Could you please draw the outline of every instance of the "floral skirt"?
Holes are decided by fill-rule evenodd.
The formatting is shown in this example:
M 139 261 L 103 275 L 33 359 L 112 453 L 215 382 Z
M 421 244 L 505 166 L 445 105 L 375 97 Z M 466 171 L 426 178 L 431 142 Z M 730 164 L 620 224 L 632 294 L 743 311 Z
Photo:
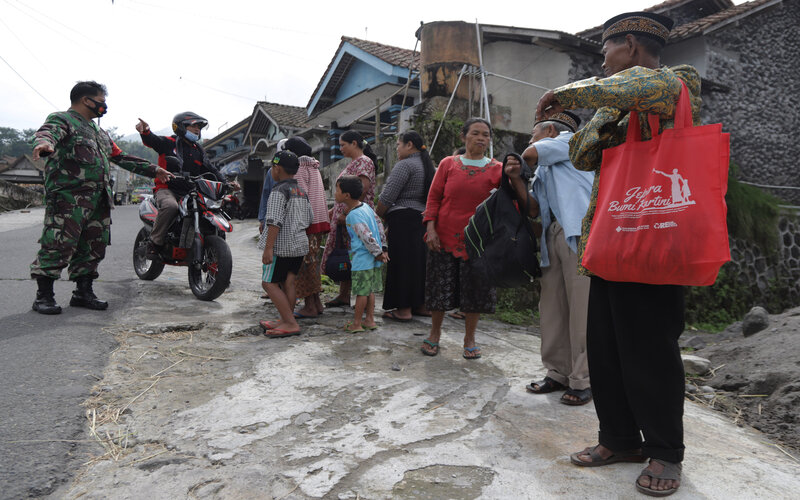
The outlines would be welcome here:
M 494 313 L 496 302 L 496 289 L 487 285 L 485 277 L 473 267 L 471 261 L 458 258 L 447 252 L 437 252 L 429 251 L 426 268 L 426 282 L 425 301 L 427 309 L 431 311 L 445 311 L 457 308 L 466 313 Z
M 314 294 L 321 292 L 320 261 L 319 256 L 319 252 L 323 235 L 322 232 L 308 235 L 309 241 L 309 251 L 305 257 L 296 278 L 296 296 L 299 298 L 305 298 Z

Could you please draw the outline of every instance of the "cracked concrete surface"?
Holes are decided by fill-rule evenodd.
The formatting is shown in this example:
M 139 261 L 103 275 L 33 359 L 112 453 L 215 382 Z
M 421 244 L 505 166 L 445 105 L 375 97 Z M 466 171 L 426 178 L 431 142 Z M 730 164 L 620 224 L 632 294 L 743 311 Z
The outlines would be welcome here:
M 439 357 L 422 356 L 418 348 L 429 325 L 420 320 L 408 324 L 386 323 L 373 333 L 347 334 L 340 329 L 353 312 L 343 309 L 328 310 L 316 323 L 302 322 L 303 336 L 275 340 L 259 336 L 258 319 L 275 317 L 274 309 L 260 298 L 260 256 L 254 245 L 255 223 L 244 222 L 228 237 L 235 261 L 232 287 L 214 303 L 199 302 L 190 295 L 183 268 L 169 269 L 154 282 L 135 282 L 141 293 L 124 322 L 107 330 L 120 342 L 92 396 L 87 401 L 87 428 L 98 437 L 97 455 L 73 481 L 52 496 L 59 498 L 106 499 L 218 498 L 231 499 L 380 498 L 433 499 L 590 497 L 595 498 L 637 498 L 633 483 L 642 464 L 620 464 L 589 470 L 570 465 L 568 454 L 595 443 L 597 424 L 592 405 L 572 408 L 558 403 L 559 393 L 539 397 L 525 392 L 525 383 L 544 374 L 539 355 L 539 339 L 530 330 L 488 321 L 479 323 L 477 338 L 485 356 L 474 362 L 461 358 L 463 323 L 447 318 Z M 673 498 L 793 498 L 800 489 L 799 465 L 754 430 L 737 427 L 720 415 L 686 401 L 686 451 L 682 488 Z

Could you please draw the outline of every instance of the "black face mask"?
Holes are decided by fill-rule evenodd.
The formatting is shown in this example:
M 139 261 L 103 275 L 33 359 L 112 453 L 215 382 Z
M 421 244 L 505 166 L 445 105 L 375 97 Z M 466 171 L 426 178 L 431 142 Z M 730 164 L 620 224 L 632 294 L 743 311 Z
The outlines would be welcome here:
M 91 102 L 95 104 L 95 107 L 89 109 L 99 118 L 107 113 L 108 107 L 106 103 L 104 102 L 97 101 L 91 98 L 87 97 Z

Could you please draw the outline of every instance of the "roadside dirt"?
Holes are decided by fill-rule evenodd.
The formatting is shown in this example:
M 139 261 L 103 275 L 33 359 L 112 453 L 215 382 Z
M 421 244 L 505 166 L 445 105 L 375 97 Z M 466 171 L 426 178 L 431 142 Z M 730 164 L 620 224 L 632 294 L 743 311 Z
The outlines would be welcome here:
M 769 327 L 749 337 L 743 337 L 741 321 L 733 324 L 715 336 L 709 336 L 705 339 L 715 343 L 692 353 L 712 361 L 713 376 L 698 380 L 697 383 L 710 386 L 718 390 L 708 404 L 724 412 L 740 425 L 747 424 L 763 432 L 775 440 L 782 446 L 793 449 L 795 457 L 800 454 L 800 307 L 770 317 Z

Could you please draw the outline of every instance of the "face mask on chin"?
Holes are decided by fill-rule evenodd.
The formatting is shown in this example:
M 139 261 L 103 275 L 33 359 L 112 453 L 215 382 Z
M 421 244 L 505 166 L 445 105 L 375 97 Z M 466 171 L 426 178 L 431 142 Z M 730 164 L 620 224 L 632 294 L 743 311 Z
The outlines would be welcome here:
M 87 97 L 87 99 L 91 101 L 95 106 L 88 108 L 94 113 L 96 117 L 100 118 L 106 114 L 108 110 L 108 106 L 105 102 L 97 101 L 91 98 Z
M 187 130 L 185 134 L 185 138 L 191 142 L 195 142 L 199 141 L 200 137 L 200 135 Z

